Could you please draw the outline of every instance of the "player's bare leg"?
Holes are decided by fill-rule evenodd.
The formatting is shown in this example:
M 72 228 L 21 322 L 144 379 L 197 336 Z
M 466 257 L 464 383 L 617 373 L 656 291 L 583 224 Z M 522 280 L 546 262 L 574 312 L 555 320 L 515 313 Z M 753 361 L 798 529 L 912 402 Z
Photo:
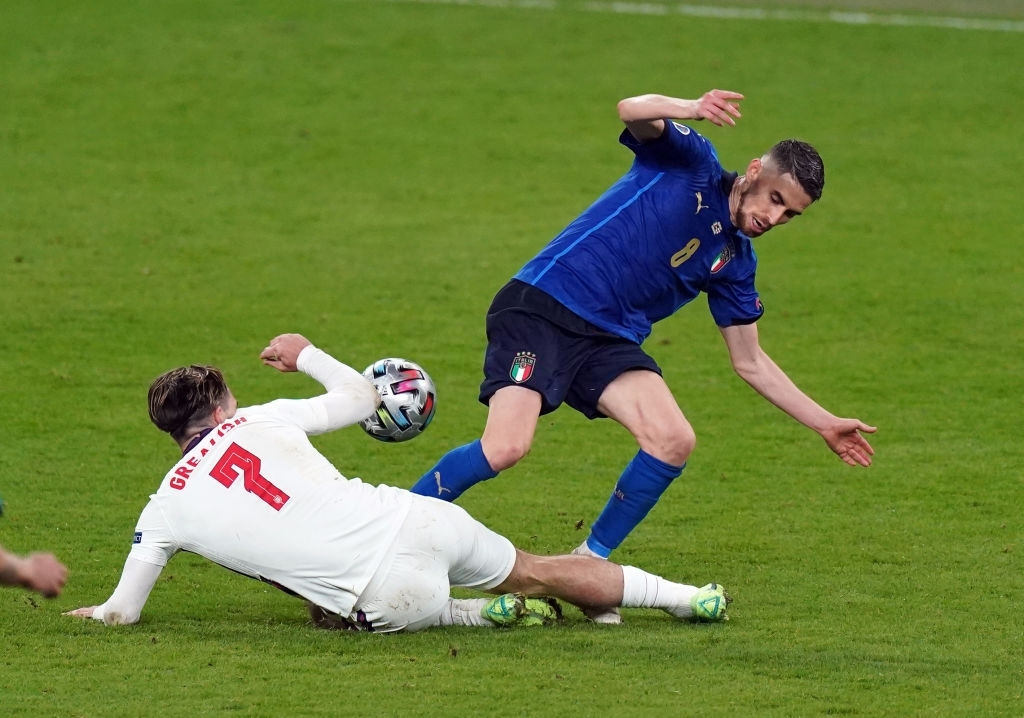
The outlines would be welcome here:
M 537 424 L 541 404 L 540 395 L 522 387 L 511 386 L 499 389 L 491 399 L 485 431 L 481 439 L 453 449 L 446 454 L 409 489 L 413 493 L 449 501 L 455 501 L 462 493 L 478 483 L 494 477 L 502 470 L 515 464 L 529 451 Z
M 498 390 L 489 401 L 488 417 L 481 440 L 482 449 L 491 467 L 496 473 L 509 468 L 525 457 L 531 448 L 539 419 L 542 403 L 541 395 L 533 390 L 518 386 L 507 386 Z
M 582 555 L 552 556 L 538 556 L 517 550 L 517 560 L 512 572 L 501 585 L 495 588 L 495 592 L 519 592 L 529 595 L 549 595 L 587 609 L 605 610 L 618 606 L 630 608 L 659 608 L 679 618 L 698 620 L 727 620 L 726 605 L 730 599 L 717 584 L 709 584 L 701 588 L 692 585 L 676 583 L 631 566 L 621 566 L 610 561 Z
M 640 449 L 656 459 L 670 465 L 681 466 L 686 463 L 696 444 L 695 434 L 663 378 L 655 372 L 642 370 L 624 372 L 606 388 L 598 402 L 599 410 L 622 425 L 634 436 Z
M 637 441 L 640 450 L 622 472 L 603 511 L 592 525 L 590 536 L 572 552 L 577 554 L 606 558 L 646 516 L 673 480 L 679 476 L 696 441 L 693 431 L 683 415 L 662 377 L 655 372 L 644 370 L 626 371 L 606 387 L 598 402 L 599 411 L 626 427 Z M 592 620 L 599 623 L 616 624 L 622 622 L 618 610 L 598 611 L 589 608 L 585 613 Z

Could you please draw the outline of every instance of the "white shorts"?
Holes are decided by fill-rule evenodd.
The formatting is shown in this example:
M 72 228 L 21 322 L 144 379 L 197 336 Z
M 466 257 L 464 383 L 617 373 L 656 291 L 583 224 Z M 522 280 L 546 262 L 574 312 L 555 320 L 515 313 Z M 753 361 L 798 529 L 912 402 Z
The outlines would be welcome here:
M 511 541 L 486 527 L 457 505 L 432 498 L 416 496 L 416 500 L 383 562 L 354 606 L 351 621 L 374 632 L 415 631 L 436 625 L 437 618 L 449 599 L 451 586 L 488 590 L 502 583 L 512 571 L 516 558 L 516 550 Z

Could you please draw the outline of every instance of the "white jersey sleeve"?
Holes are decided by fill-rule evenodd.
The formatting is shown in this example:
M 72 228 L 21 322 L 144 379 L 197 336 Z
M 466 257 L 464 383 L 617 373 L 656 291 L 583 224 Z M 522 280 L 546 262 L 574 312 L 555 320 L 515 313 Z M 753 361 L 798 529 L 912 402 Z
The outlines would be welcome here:
M 380 400 L 378 392 L 372 383 L 356 370 L 342 363 L 311 344 L 301 351 L 296 361 L 297 369 L 321 383 L 327 391 L 321 396 L 300 400 L 280 399 L 261 406 L 282 420 L 295 424 L 308 435 L 320 434 L 348 426 L 368 417 L 374 412 Z
M 92 617 L 109 625 L 133 624 L 139 620 L 142 609 L 164 566 L 179 548 L 162 513 L 152 501 L 143 511 L 136 525 L 132 548 L 127 559 L 119 582 L 110 598 L 94 610 Z
M 109 625 L 117 625 L 132 624 L 138 622 L 143 607 L 162 570 L 162 566 L 138 560 L 129 555 L 126 561 L 119 583 L 112 596 L 103 604 L 95 609 L 92 617 Z

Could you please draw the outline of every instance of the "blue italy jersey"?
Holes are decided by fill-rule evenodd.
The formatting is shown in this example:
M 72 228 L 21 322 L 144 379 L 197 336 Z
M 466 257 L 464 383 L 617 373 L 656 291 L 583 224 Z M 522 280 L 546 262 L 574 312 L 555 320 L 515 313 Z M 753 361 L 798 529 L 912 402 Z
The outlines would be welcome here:
M 618 336 L 640 343 L 651 333 L 652 324 L 674 313 L 702 292 L 707 294 L 710 312 L 720 327 L 755 322 L 763 312 L 754 283 L 756 260 L 750 239 L 731 224 L 727 197 L 737 175 L 724 171 L 710 142 L 689 127 L 668 121 L 659 139 L 641 144 L 625 129 L 619 141 L 635 153 L 631 169 L 514 276 L 542 290 L 591 323 Z

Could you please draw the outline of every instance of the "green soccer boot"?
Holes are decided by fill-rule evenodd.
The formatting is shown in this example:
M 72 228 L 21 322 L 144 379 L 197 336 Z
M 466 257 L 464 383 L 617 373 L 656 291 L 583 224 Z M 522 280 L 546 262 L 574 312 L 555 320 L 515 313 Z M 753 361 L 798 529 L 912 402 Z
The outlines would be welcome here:
M 559 622 L 562 617 L 562 611 L 558 602 L 552 598 L 528 598 L 518 593 L 508 593 L 496 597 L 489 601 L 481 610 L 481 615 L 491 621 L 498 626 L 509 626 L 516 625 L 527 626 L 548 625 Z

